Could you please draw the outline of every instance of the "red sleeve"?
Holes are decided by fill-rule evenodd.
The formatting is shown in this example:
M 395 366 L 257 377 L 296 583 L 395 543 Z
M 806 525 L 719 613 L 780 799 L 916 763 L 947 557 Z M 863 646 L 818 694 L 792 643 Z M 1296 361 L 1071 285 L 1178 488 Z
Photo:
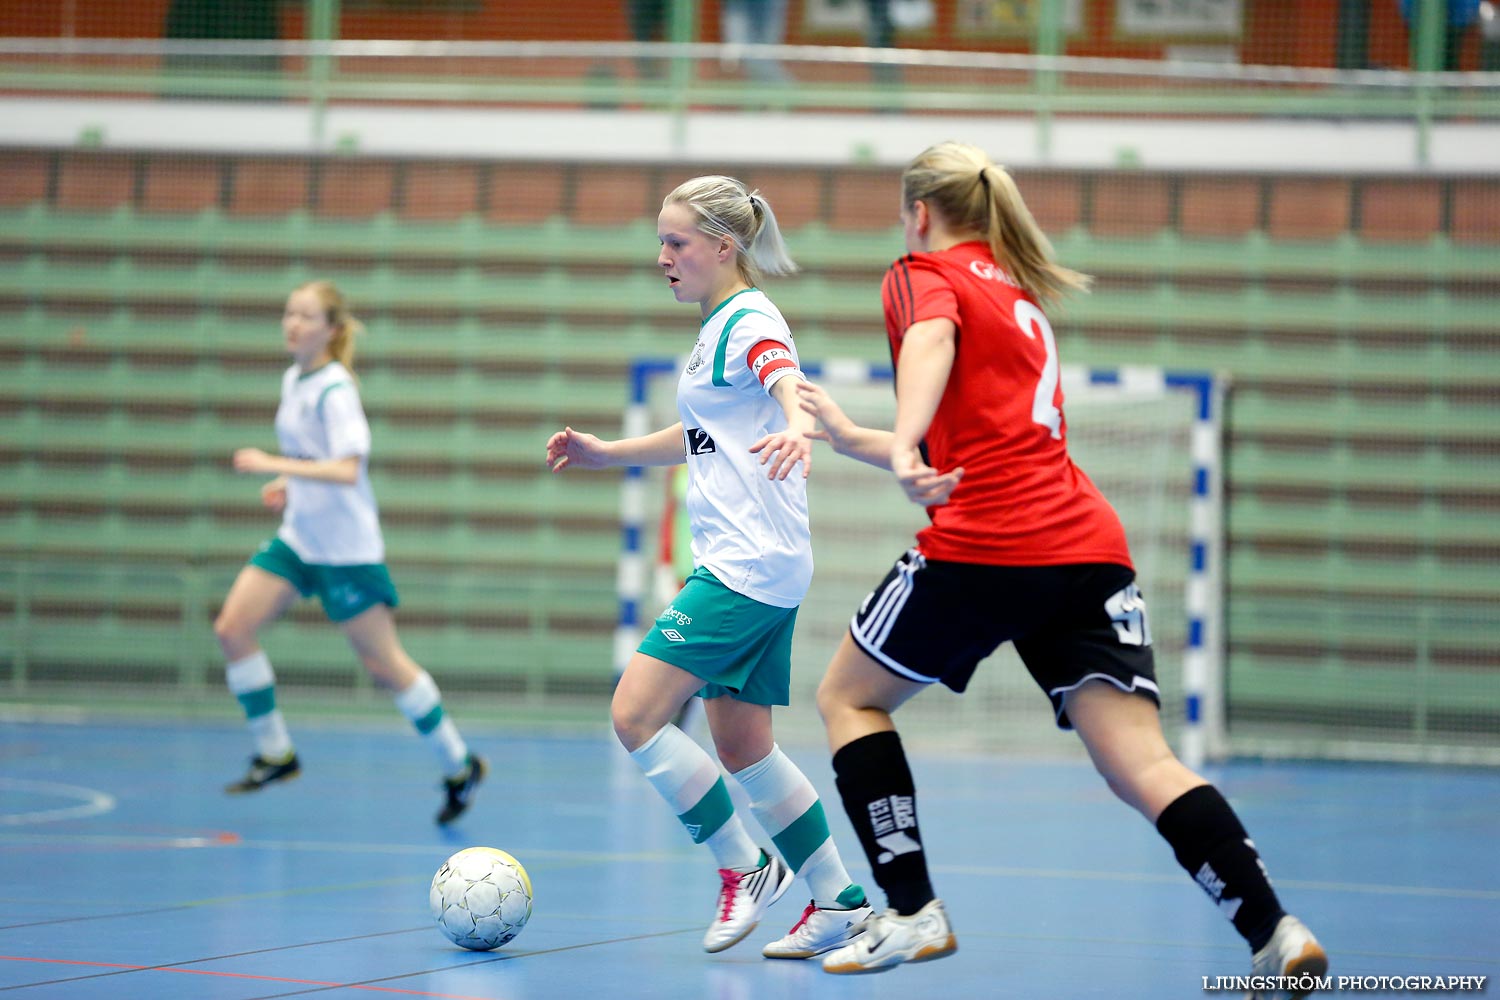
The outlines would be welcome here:
M 893 340 L 899 340 L 904 332 L 911 324 L 910 319 L 912 299 L 908 263 L 909 257 L 903 257 L 891 265 L 884 277 L 882 284 L 882 299 L 887 330 Z
M 910 327 L 920 321 L 937 318 L 948 318 L 958 325 L 959 315 L 957 296 L 952 286 L 935 263 L 918 255 L 908 255 L 894 262 L 883 280 L 882 293 L 887 329 L 894 341 L 899 341 Z
M 792 353 L 783 343 L 768 339 L 757 342 L 749 351 L 746 357 L 746 365 L 757 377 L 762 386 L 767 385 L 767 381 L 775 372 L 799 367 Z

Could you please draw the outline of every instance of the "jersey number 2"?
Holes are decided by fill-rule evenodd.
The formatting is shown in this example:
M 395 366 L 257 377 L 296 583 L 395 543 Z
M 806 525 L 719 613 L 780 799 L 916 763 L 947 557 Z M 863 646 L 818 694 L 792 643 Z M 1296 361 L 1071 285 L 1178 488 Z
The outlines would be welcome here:
M 1047 318 L 1035 304 L 1019 298 L 1014 305 L 1015 320 L 1022 331 L 1029 338 L 1035 340 L 1039 332 L 1045 351 L 1045 361 L 1042 373 L 1036 386 L 1032 408 L 1032 418 L 1034 422 L 1049 429 L 1051 438 L 1061 439 L 1062 413 L 1054 403 L 1059 380 L 1059 363 L 1053 331 Z

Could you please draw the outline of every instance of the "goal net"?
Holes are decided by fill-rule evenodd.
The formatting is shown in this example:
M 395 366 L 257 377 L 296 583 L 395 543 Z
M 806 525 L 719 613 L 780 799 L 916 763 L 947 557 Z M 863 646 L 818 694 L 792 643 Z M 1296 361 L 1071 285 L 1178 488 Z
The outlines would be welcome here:
M 1222 751 L 1219 673 L 1219 387 L 1208 375 L 1147 368 L 1092 370 L 1064 366 L 1063 381 L 1070 452 L 1119 512 L 1125 524 L 1142 591 L 1147 599 L 1167 736 L 1187 760 Z M 808 486 L 816 575 L 799 613 L 793 655 L 791 707 L 778 711 L 777 732 L 782 741 L 822 738 L 814 704 L 814 690 L 855 609 L 927 522 L 923 510 L 909 503 L 887 473 L 819 447 Z M 902 707 L 899 719 L 904 736 L 961 748 L 1055 755 L 1079 754 L 1078 740 L 1058 733 L 1047 702 L 1008 643 L 980 667 L 962 698 L 937 685 Z M 616 669 L 622 669 L 644 630 L 674 595 L 682 575 L 681 540 L 674 537 L 672 469 L 632 469 L 625 478 Z M 855 422 L 889 428 L 895 412 L 889 369 L 858 363 L 832 361 L 804 366 L 812 377 L 824 382 Z M 655 359 L 637 362 L 627 436 L 667 426 L 677 420 L 674 397 L 679 363 Z

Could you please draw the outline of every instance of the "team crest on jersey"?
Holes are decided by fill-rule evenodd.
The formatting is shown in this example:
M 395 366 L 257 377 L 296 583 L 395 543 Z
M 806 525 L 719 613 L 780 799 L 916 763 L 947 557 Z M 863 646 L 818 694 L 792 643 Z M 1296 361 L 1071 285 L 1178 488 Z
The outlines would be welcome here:
M 696 345 L 694 350 L 688 362 L 686 369 L 686 374 L 693 374 L 704 364 L 704 356 L 705 350 L 703 341 L 700 340 Z

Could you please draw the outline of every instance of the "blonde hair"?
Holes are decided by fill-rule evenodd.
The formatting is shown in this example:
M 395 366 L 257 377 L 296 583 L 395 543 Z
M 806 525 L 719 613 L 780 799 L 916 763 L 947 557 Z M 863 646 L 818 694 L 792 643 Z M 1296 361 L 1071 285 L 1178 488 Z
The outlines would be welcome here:
M 355 337 L 364 332 L 363 324 L 355 318 L 349 308 L 345 294 L 330 280 L 313 280 L 299 286 L 295 291 L 311 290 L 317 295 L 325 311 L 327 323 L 335 330 L 329 344 L 329 351 L 336 360 L 352 373 L 354 363 Z
M 954 229 L 980 233 L 987 239 L 995 259 L 1013 280 L 1045 306 L 1050 306 L 1071 292 L 1087 292 L 1092 278 L 1056 263 L 1052 245 L 1027 208 L 1010 174 L 976 146 L 946 141 L 922 152 L 908 166 L 902 176 L 902 204 L 909 210 L 919 199 Z
M 752 286 L 760 285 L 762 275 L 782 275 L 796 272 L 798 267 L 789 255 L 772 207 L 758 191 L 748 191 L 742 181 L 722 175 L 707 175 L 688 179 L 663 199 L 663 207 L 674 204 L 686 205 L 695 214 L 698 230 L 710 236 L 730 240 L 737 249 L 736 264 L 743 281 Z

